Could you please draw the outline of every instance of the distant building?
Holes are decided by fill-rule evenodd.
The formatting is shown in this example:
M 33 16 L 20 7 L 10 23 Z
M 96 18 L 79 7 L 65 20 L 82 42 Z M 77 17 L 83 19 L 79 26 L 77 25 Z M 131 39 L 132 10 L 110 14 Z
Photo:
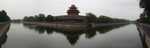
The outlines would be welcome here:
M 68 11 L 67 9 L 67 15 L 56 16 L 55 20 L 59 22 L 63 22 L 72 23 L 81 23 L 82 22 L 83 23 L 87 21 L 87 20 L 86 16 L 80 15 L 79 14 L 80 12 L 75 5 L 71 5 L 71 7 L 69 7 Z

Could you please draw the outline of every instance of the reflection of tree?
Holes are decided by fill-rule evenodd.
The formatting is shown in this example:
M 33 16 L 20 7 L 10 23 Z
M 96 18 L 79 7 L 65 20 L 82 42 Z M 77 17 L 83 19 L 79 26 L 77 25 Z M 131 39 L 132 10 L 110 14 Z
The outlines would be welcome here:
M 97 27 L 96 29 L 88 27 L 87 26 L 86 30 L 82 30 L 78 29 L 80 30 L 68 29 L 58 29 L 54 28 L 56 29 L 49 27 L 39 26 L 33 25 L 37 27 L 33 27 L 31 28 L 31 25 L 23 25 L 29 28 L 30 30 L 30 28 L 38 31 L 41 35 L 42 34 L 46 32 L 48 34 L 52 34 L 55 30 L 55 32 L 63 34 L 65 37 L 66 35 L 67 40 L 69 41 L 71 45 L 75 45 L 78 40 L 80 37 L 80 35 L 85 34 L 86 36 L 85 37 L 89 39 L 93 38 L 96 34 L 96 30 L 97 31 L 100 33 L 105 33 L 112 30 L 116 28 L 118 28 L 125 25 L 126 24 L 122 25 L 117 25 L 109 26 Z
M 1 46 L 5 43 L 7 39 L 7 35 L 5 34 L 3 34 L 0 38 L 0 48 L 1 48 Z
M 42 34 L 46 32 L 47 34 L 51 34 L 53 31 L 53 29 L 49 27 L 40 26 L 28 24 L 23 24 L 24 26 L 30 29 L 34 29 L 35 30 L 40 34 Z
M 53 33 L 53 29 L 48 27 L 46 27 L 46 30 L 47 34 L 52 34 Z
M 24 27 L 31 29 L 35 29 L 35 25 L 29 24 L 23 24 Z
M 41 34 L 43 34 L 45 31 L 46 30 L 45 27 L 40 26 L 36 26 L 38 27 L 35 27 L 35 31 L 36 30 Z
M 0 48 L 1 48 L 2 45 L 6 42 L 7 38 L 7 33 L 9 29 L 10 25 L 11 24 L 0 24 L 0 35 L 1 33 L 0 38 Z
M 119 28 L 127 24 L 123 24 L 121 25 L 117 25 L 107 26 L 97 27 L 96 30 L 100 33 L 106 33 L 114 29 Z
M 86 34 L 86 38 L 91 38 L 95 36 L 96 34 L 96 30 L 92 29 L 87 29 L 85 33 Z

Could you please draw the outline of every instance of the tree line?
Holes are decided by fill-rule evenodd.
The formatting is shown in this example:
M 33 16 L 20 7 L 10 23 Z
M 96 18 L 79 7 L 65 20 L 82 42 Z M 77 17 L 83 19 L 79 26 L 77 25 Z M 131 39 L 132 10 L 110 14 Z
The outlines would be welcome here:
M 54 20 L 54 18 L 53 20 L 54 16 L 50 15 L 45 16 L 45 14 L 41 14 L 41 12 L 39 15 L 29 16 L 25 16 L 23 20 L 26 21 L 33 21 L 44 22 L 42 21 L 50 22 Z
M 137 22 L 150 24 L 150 16 L 147 15 L 143 13 L 139 16 L 141 17 L 137 20 Z
M 144 9 L 143 13 L 141 13 L 140 17 L 137 21 L 137 22 L 150 24 L 150 2 L 149 4 L 150 0 L 140 0 L 140 7 Z
M 3 22 L 10 21 L 9 15 L 8 17 L 6 10 L 5 12 L 5 10 L 1 10 L 3 11 L 0 11 L 0 22 Z
M 92 13 L 88 13 L 84 16 L 87 18 L 88 22 L 101 23 L 113 23 L 124 22 L 128 22 L 129 20 L 124 19 L 112 18 L 107 16 L 101 15 L 98 17 L 94 14 Z M 23 20 L 25 21 L 29 21 L 42 22 L 52 22 L 58 19 L 55 19 L 55 16 L 49 15 L 45 16 L 47 15 L 43 14 L 40 13 L 40 14 L 32 16 L 25 16 Z

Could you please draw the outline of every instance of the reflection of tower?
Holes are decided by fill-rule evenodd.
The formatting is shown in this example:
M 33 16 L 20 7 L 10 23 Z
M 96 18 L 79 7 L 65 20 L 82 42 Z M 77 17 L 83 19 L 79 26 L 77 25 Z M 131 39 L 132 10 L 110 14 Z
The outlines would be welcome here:
M 82 33 L 83 34 L 83 32 L 81 33 L 80 32 L 76 33 L 78 32 L 72 32 L 64 31 L 59 32 L 65 35 L 63 36 L 66 36 L 67 39 L 71 45 L 75 45 L 79 38 Z
M 71 45 L 75 45 L 77 41 L 78 40 L 80 35 L 70 34 L 66 35 L 66 36 Z
M 69 16 L 78 16 L 80 12 L 78 12 L 80 11 L 76 9 L 78 8 L 74 5 L 70 5 L 72 6 L 68 9 L 70 10 L 67 10 L 68 17 Z

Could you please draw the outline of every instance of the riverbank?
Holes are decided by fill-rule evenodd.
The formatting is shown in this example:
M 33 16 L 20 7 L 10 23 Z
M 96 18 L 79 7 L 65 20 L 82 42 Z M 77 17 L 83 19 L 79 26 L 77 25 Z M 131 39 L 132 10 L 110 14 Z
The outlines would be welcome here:
M 6 22 L 0 22 L 0 37 L 4 35 L 2 34 L 6 34 L 8 27 L 9 29 L 10 23 L 9 21 Z
M 93 28 L 107 26 L 119 25 L 128 24 L 130 23 L 95 23 L 97 24 L 93 23 L 88 23 L 90 24 L 82 23 L 72 23 L 58 22 L 52 22 L 48 23 L 44 22 L 23 22 L 24 24 L 28 24 L 35 25 L 48 27 L 60 29 L 79 29 L 83 30 L 89 28 Z
M 0 22 L 0 26 L 2 24 L 8 24 L 12 22 L 8 21 L 6 22 Z
M 83 23 L 67 23 L 53 22 L 49 23 L 43 22 L 23 22 L 23 24 L 35 25 L 40 26 L 48 27 L 56 29 L 67 30 L 85 30 L 87 27 L 87 25 Z
M 129 24 L 131 23 L 126 22 L 124 23 L 99 23 L 95 24 L 94 28 L 95 27 L 99 27 L 108 26 L 119 25 Z
M 150 39 L 150 25 L 148 24 L 141 23 L 137 23 L 137 28 L 139 32 L 140 38 L 141 36 L 141 40 L 143 44 L 143 45 L 145 48 L 149 48 L 150 46 L 150 41 L 149 43 Z
M 1 37 L 5 34 L 6 34 L 10 25 L 11 24 L 0 24 L 0 37 Z

